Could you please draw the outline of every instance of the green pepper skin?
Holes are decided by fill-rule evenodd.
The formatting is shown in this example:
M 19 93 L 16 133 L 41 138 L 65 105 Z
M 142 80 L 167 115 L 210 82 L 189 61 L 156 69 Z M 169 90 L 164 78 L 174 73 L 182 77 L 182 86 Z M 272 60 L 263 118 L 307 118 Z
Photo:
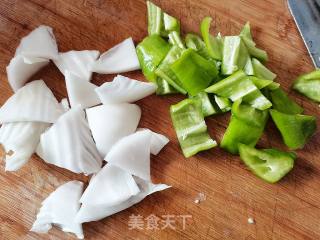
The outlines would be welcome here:
M 317 70 L 310 73 L 306 74 L 305 74 L 299 77 L 295 81 L 293 85 L 293 89 L 297 91 L 307 97 L 316 102 L 320 102 L 320 70 Z
M 256 58 L 252 58 L 252 62 L 254 71 L 254 75 L 259 78 L 264 79 L 273 80 L 275 79 L 277 75 L 272 72 L 266 67 L 257 59 Z
M 197 53 L 203 57 L 208 60 L 212 60 L 212 58 L 209 53 L 207 48 L 206 47 L 205 43 L 203 41 L 200 36 L 197 36 L 199 35 L 188 33 L 185 38 L 185 42 L 188 49 L 189 48 L 195 50 Z
M 183 94 L 187 93 L 183 88 L 181 83 L 170 67 L 176 60 L 180 58 L 183 52 L 183 49 L 182 49 L 177 46 L 172 46 L 166 57 L 163 60 L 155 71 L 155 74 L 161 78 L 165 80 L 175 89 L 179 92 Z
M 239 143 L 241 143 L 254 147 L 258 141 L 262 134 L 266 124 L 268 117 L 268 111 L 261 111 L 254 108 L 246 104 L 242 104 L 240 100 L 234 103 L 232 107 L 232 113 L 230 122 L 221 142 L 220 146 L 227 151 L 233 154 L 238 154 L 239 150 L 238 147 Z
M 210 56 L 214 59 L 219 60 L 221 61 L 222 59 L 222 48 L 221 48 L 219 40 L 218 40 L 210 34 L 210 27 L 212 19 L 211 17 L 205 17 L 202 21 L 201 23 L 200 30 L 207 49 Z
M 277 110 L 277 111 L 289 114 L 299 114 L 303 113 L 304 109 L 297 104 L 291 99 L 288 96 L 281 88 L 278 88 L 278 89 L 270 91 L 269 93 L 270 95 L 271 101 L 273 105 L 273 109 Z
M 207 150 L 217 146 L 217 142 L 211 139 L 207 131 L 207 128 L 201 108 L 201 102 L 197 100 L 193 99 L 186 99 L 170 107 L 170 112 L 174 127 L 183 153 L 186 158 L 192 156 L 201 151 Z
M 147 1 L 146 4 L 147 4 L 148 20 L 148 34 L 151 35 L 155 34 L 160 35 L 161 31 L 163 27 L 163 13 L 160 7 L 156 6 L 156 5 L 149 1 Z
M 168 43 L 158 35 L 152 35 L 147 37 L 142 41 L 142 42 L 138 44 L 136 48 L 137 54 L 140 64 L 143 73 L 148 80 L 152 82 L 156 82 L 157 77 L 155 73 L 155 71 L 158 66 L 164 58 L 165 58 L 171 47 L 169 43 Z
M 240 157 L 249 169 L 257 176 L 267 182 L 272 183 L 276 183 L 286 175 L 293 168 L 296 157 L 295 153 L 289 152 L 291 153 L 281 151 L 276 149 L 267 149 L 259 150 L 249 146 L 243 144 L 239 144 L 239 149 Z
M 257 48 L 255 43 L 253 40 L 251 32 L 250 24 L 248 21 L 243 28 L 240 34 L 240 36 L 248 50 L 248 51 L 251 56 L 256 58 L 264 62 L 265 62 L 268 60 L 268 56 L 266 52 L 264 50 Z
M 159 95 L 165 95 L 174 94 L 178 94 L 179 92 L 173 87 L 164 79 L 158 77 L 156 81 L 157 85 L 157 87 L 156 94 Z
M 185 90 L 190 94 L 188 95 L 194 96 L 206 88 L 217 78 L 218 72 L 216 66 L 213 62 L 209 61 L 202 57 L 198 54 L 192 49 L 188 49 L 182 53 L 181 57 L 174 62 L 171 66 L 172 70 L 179 80 L 184 90 Z
M 276 110 L 271 109 L 270 114 L 274 122 L 281 134 L 284 142 L 289 148 L 293 150 L 303 148 L 306 143 L 311 136 L 315 133 L 317 127 L 316 124 L 316 118 L 313 116 L 304 115 L 296 114 L 295 115 L 282 113 Z
M 220 112 L 220 109 L 213 104 L 210 99 L 210 98 L 206 92 L 200 92 L 196 96 L 192 97 L 191 95 L 191 98 L 197 100 L 201 102 L 201 106 L 202 112 L 205 118 L 211 115 L 216 114 Z

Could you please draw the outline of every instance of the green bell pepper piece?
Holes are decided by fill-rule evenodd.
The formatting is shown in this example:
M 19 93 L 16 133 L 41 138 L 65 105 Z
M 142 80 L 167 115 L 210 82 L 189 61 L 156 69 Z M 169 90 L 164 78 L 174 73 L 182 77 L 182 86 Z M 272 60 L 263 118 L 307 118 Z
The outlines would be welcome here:
M 249 169 L 257 176 L 262 179 L 270 183 L 276 183 L 281 179 L 289 172 L 290 172 L 294 165 L 294 162 L 296 158 L 296 154 L 292 152 L 288 153 L 289 152 L 285 152 L 275 149 L 268 149 L 258 150 L 253 147 L 247 146 L 243 144 L 239 144 L 239 149 L 240 157 L 244 162 Z
M 257 48 L 255 43 L 253 40 L 251 33 L 250 23 L 248 21 L 243 28 L 240 34 L 240 36 L 248 50 L 248 51 L 251 56 L 256 58 L 264 62 L 268 60 L 268 56 L 266 52 L 264 50 Z
M 294 89 L 309 98 L 317 102 L 320 102 L 320 70 L 316 70 L 312 72 L 307 74 L 302 75 L 296 79 L 293 85 L 293 89 Z
M 214 93 L 222 97 L 225 97 L 230 99 L 233 101 L 235 101 L 251 93 L 258 89 L 257 88 L 244 72 L 241 70 L 222 80 L 207 88 L 205 91 L 209 93 Z
M 263 79 L 252 76 L 249 76 L 249 79 L 255 84 L 258 89 L 262 89 L 267 87 L 267 88 L 271 90 L 275 90 L 275 89 L 279 88 L 280 84 L 272 81 L 272 80 Z
M 291 149 L 296 149 L 303 148 L 307 141 L 315 132 L 317 127 L 316 124 L 316 118 L 313 116 L 304 115 L 296 114 L 295 115 L 291 114 L 282 113 L 276 110 L 271 109 L 270 112 L 272 118 L 276 126 L 280 132 L 282 136 L 284 143 Z
M 169 43 L 175 46 L 177 46 L 182 49 L 186 49 L 185 48 L 183 41 L 180 36 L 180 35 L 177 31 L 173 31 L 168 34 L 169 39 Z
M 166 37 L 168 37 L 169 33 L 176 31 L 179 35 L 180 33 L 180 25 L 179 21 L 175 18 L 163 12 L 161 8 L 149 1 L 147 1 L 148 21 L 148 34 L 151 35 L 155 35 L 153 34 L 160 35 Z
M 148 80 L 152 82 L 156 82 L 156 76 L 155 71 L 158 66 L 164 58 L 165 58 L 171 47 L 170 46 L 167 42 L 158 35 L 153 35 L 146 37 L 142 42 L 138 44 L 136 48 L 137 54 L 142 70 L 143 73 Z
M 197 100 L 201 102 L 201 106 L 202 112 L 205 118 L 206 117 L 215 114 L 219 113 L 219 111 L 220 109 L 216 107 L 215 106 L 211 101 L 209 96 L 208 93 L 204 92 L 200 92 L 195 96 L 189 96 L 193 99 Z
M 254 71 L 254 75 L 259 78 L 271 80 L 274 80 L 276 78 L 276 74 L 275 74 L 272 72 L 266 67 L 257 59 L 256 58 L 252 58 L 252 62 Z
M 161 31 L 163 27 L 163 13 L 160 7 L 156 6 L 156 5 L 149 1 L 147 1 L 148 22 L 148 34 L 151 35 L 156 34 L 160 35 Z
M 268 111 L 261 111 L 254 108 L 249 105 L 241 103 L 241 100 L 234 102 L 231 112 L 232 113 L 230 122 L 221 142 L 220 146 L 224 149 L 233 154 L 237 154 L 239 150 L 238 148 L 239 142 L 250 146 L 255 146 L 262 134 L 268 118 Z
M 203 90 L 207 87 L 217 78 L 218 72 L 216 66 L 213 62 L 209 61 L 202 57 L 198 54 L 192 49 L 188 49 L 182 53 L 181 57 L 174 62 L 170 67 L 180 81 L 182 86 L 191 96 L 195 96 L 195 95 Z
M 232 103 L 228 98 L 222 97 L 215 95 L 214 98 L 214 100 L 220 111 L 221 112 L 227 112 L 231 110 L 232 104 Z
M 253 92 L 243 97 L 242 101 L 249 104 L 253 107 L 260 110 L 265 110 L 271 107 L 272 105 L 272 104 L 258 89 Z
M 190 34 L 190 33 L 186 35 L 185 40 L 187 48 L 193 49 L 194 50 L 200 55 L 206 59 L 208 60 L 212 60 L 212 58 L 209 53 L 207 48 L 206 47 L 205 43 L 203 41 L 199 36 L 195 34 Z
M 210 34 L 210 27 L 212 19 L 211 17 L 205 17 L 202 21 L 201 23 L 200 30 L 207 49 L 210 56 L 214 59 L 218 60 L 222 60 L 222 49 L 219 40 L 218 40 Z
M 223 47 L 222 64 L 221 71 L 223 75 L 229 75 L 239 70 L 244 70 L 247 75 L 254 75 L 254 70 L 252 62 L 250 56 L 246 47 L 239 36 L 228 36 L 224 37 Z
M 281 88 L 278 88 L 278 89 L 270 91 L 269 93 L 270 95 L 271 101 L 273 105 L 273 109 L 274 109 L 280 112 L 290 114 L 300 114 L 305 110 L 297 104 L 291 99 L 288 96 Z
M 170 107 L 170 112 L 174 127 L 183 153 L 186 158 L 196 154 L 197 153 L 204 150 L 207 150 L 216 146 L 217 146 L 217 142 L 211 139 L 207 131 L 207 127 L 201 109 L 201 102 L 193 99 L 185 99 L 177 104 Z
M 179 93 L 176 89 L 169 84 L 166 80 L 158 77 L 156 81 L 157 85 L 157 87 L 156 94 L 159 95 L 164 95 L 175 94 Z
M 178 59 L 180 58 L 183 52 L 183 49 L 182 49 L 177 46 L 172 46 L 166 57 L 163 60 L 155 71 L 155 74 L 161 78 L 165 80 L 174 88 L 178 91 L 183 94 L 184 94 L 188 93 L 183 89 L 182 84 L 180 81 L 171 69 L 171 65 Z

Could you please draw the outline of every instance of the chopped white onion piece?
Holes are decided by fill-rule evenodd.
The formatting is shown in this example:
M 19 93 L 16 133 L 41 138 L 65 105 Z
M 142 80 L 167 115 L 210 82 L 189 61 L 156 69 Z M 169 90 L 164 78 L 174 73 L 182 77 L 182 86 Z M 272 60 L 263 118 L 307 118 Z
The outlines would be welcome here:
M 131 174 L 139 177 L 145 180 L 149 181 L 151 180 L 150 171 L 150 149 L 152 136 L 151 131 L 147 130 L 143 130 L 132 134 L 121 139 L 111 148 L 110 152 L 106 155 L 105 160 L 110 164 L 118 167 Z
M 0 144 L 2 144 L 4 148 L 6 153 L 5 160 L 6 165 L 5 168 L 6 171 L 15 171 L 22 167 L 31 157 L 35 151 L 38 144 L 40 140 L 40 136 L 50 125 L 49 123 L 33 122 L 16 122 L 12 123 L 6 123 L 1 126 L 0 131 Z
M 66 113 L 68 110 L 70 110 L 70 108 L 69 103 L 67 98 L 63 98 L 60 102 L 60 104 Z
M 154 132 L 148 129 L 142 128 L 138 128 L 137 131 L 143 131 L 147 130 L 151 132 L 152 136 L 151 140 L 150 151 L 153 155 L 158 155 L 159 153 L 162 149 L 169 141 L 169 139 L 165 136 L 161 134 L 157 133 Z
M 59 55 L 58 59 L 54 60 L 55 65 L 57 66 L 62 74 L 66 75 L 66 71 L 72 72 L 74 74 L 78 76 L 78 77 L 87 81 L 91 80 L 92 73 L 91 69 L 90 69 L 93 62 L 97 59 L 99 55 L 99 51 L 91 50 L 85 50 L 81 51 L 72 51 L 61 53 L 59 53 Z
M 91 107 L 97 105 L 101 103 L 94 89 L 98 87 L 97 86 L 91 83 L 86 80 L 79 77 L 71 72 L 67 71 L 65 73 L 65 78 L 68 95 L 70 102 L 71 107 L 75 107 L 79 105 L 81 105 L 82 108 L 86 108 Z
M 132 196 L 140 192 L 139 188 L 136 183 L 132 175 L 115 166 L 107 164 L 92 178 L 87 188 L 83 194 L 80 200 L 81 203 L 88 203 L 92 204 L 97 205 L 101 204 L 105 206 L 112 206 L 117 205 L 128 199 Z M 99 197 L 96 197 L 98 193 Z
M 29 83 L 22 88 L 18 90 L 15 94 L 8 99 L 5 104 L 1 107 L 0 112 L 0 123 L 31 121 L 53 123 L 64 113 L 64 109 L 62 107 L 58 102 L 51 91 L 42 80 L 38 80 Z
M 93 221 L 97 221 L 104 218 L 124 210 L 140 202 L 147 196 L 155 192 L 164 190 L 171 187 L 165 184 L 154 184 L 151 182 L 147 181 L 134 177 L 136 182 L 140 189 L 139 193 L 131 197 L 127 200 L 117 205 L 111 206 L 106 206 L 102 204 L 93 204 L 90 202 L 82 202 L 82 205 L 76 217 L 76 221 L 80 223 L 88 222 Z M 99 198 L 102 193 L 95 191 L 91 198 Z
M 98 172 L 101 168 L 102 162 L 91 135 L 91 133 L 86 120 L 84 112 L 80 107 L 76 107 L 63 114 L 53 126 L 41 135 L 40 142 L 37 148 L 37 154 L 46 162 L 69 170 L 76 173 L 83 173 L 87 175 Z
M 38 62 L 31 64 L 25 63 L 23 57 L 19 55 L 11 59 L 10 63 L 9 64 L 6 68 L 8 80 L 9 83 L 14 92 L 15 92 L 19 89 L 24 86 L 27 81 L 38 71 L 49 63 L 49 60 L 45 59 L 43 59 L 39 62 Z
M 21 55 L 25 58 L 25 62 L 30 63 L 34 63 L 39 61 L 39 58 L 48 59 L 57 59 L 58 55 L 58 48 L 56 42 L 55 36 L 54 36 L 52 28 L 47 26 L 42 25 L 35 29 L 26 36 L 22 38 L 20 44 L 16 50 L 15 56 Z
M 138 105 L 132 104 L 124 103 L 122 104 L 111 104 L 103 105 L 87 109 L 86 110 L 88 122 L 94 139 L 97 147 L 101 156 L 101 157 L 105 157 L 111 148 L 116 142 L 122 138 L 135 132 L 141 117 L 141 111 Z
M 98 60 L 93 63 L 91 70 L 98 73 L 104 74 L 108 74 L 121 73 L 140 69 L 140 65 L 132 38 L 130 37 L 101 55 Z
M 148 83 L 135 80 L 119 75 L 114 78 L 113 82 L 107 82 L 95 89 L 100 99 L 103 104 L 116 103 L 124 103 L 128 102 L 129 103 L 137 101 L 149 95 L 153 94 L 156 90 L 157 86 L 153 83 Z
M 41 233 L 46 233 L 52 228 L 52 224 L 62 229 L 62 231 L 74 233 L 80 240 L 84 238 L 83 232 L 82 225 L 76 222 L 75 221 L 75 217 L 80 207 L 80 203 L 79 200 L 83 191 L 83 183 L 79 181 L 71 181 L 64 184 L 59 187 L 53 192 L 42 202 L 42 206 L 39 211 L 37 218 L 32 227 L 30 231 Z

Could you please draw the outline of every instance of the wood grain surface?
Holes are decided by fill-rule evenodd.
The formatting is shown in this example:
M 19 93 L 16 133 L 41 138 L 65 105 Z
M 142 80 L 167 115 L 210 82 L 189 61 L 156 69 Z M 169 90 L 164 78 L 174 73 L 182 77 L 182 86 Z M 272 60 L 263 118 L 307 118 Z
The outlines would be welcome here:
M 302 150 L 297 151 L 298 156 L 293 171 L 279 183 L 274 185 L 263 182 L 250 173 L 241 162 L 238 156 L 233 156 L 217 148 L 199 154 L 189 159 L 183 159 L 169 116 L 169 106 L 181 100 L 181 96 L 158 97 L 154 95 L 137 102 L 143 111 L 141 125 L 168 136 L 172 142 L 157 156 L 152 158 L 152 179 L 157 183 L 164 183 L 174 186 L 169 190 L 153 194 L 137 205 L 101 221 L 84 224 L 84 228 L 86 239 L 235 239 L 277 239 L 281 240 L 302 239 L 320 239 L 320 147 L 318 143 L 320 136 L 318 132 Z M 146 5 L 144 0 L 0 0 L 0 106 L 13 94 L 8 84 L 5 68 L 13 56 L 21 38 L 42 23 L 53 27 L 60 51 L 93 49 L 103 52 L 131 35 L 136 43 L 141 41 L 146 34 Z M 221 31 L 223 35 L 237 35 L 246 21 L 251 21 L 254 37 L 258 45 L 266 50 L 270 57 L 268 65 L 278 76 L 277 80 L 289 93 L 291 97 L 304 107 L 307 114 L 319 116 L 319 106 L 290 90 L 290 85 L 297 75 L 312 70 L 313 66 L 288 10 L 286 0 L 154 0 L 168 13 L 179 18 L 184 32 L 199 32 L 199 24 L 202 18 L 209 15 L 213 17 L 213 32 Z M 74 239 L 73 235 L 64 233 L 56 229 L 52 229 L 49 234 L 41 235 L 29 231 L 43 200 L 60 185 L 67 181 L 76 179 L 88 182 L 87 178 L 57 167 L 46 164 L 35 155 L 23 168 L 16 172 L 5 172 L 2 164 L 0 171 L 0 239 Z M 184 230 L 181 221 L 175 221 L 175 229 L 168 228 L 161 230 L 134 229 L 129 231 L 128 222 L 131 214 L 146 217 L 153 214 L 161 218 L 164 215 L 192 215 L 192 219 L 188 219 Z M 52 63 L 32 78 L 37 79 L 42 78 L 52 90 L 59 100 L 67 95 L 63 76 Z M 220 141 L 228 124 L 229 114 L 208 118 L 207 122 L 211 136 Z M 279 134 L 270 122 L 257 147 L 273 147 L 285 149 Z M 93 83 L 99 85 L 112 79 L 113 75 L 93 75 Z M 138 71 L 124 75 L 144 81 L 143 75 Z M 193 202 L 199 193 L 204 193 L 207 199 L 198 204 Z M 255 224 L 248 224 L 248 217 L 255 219 Z

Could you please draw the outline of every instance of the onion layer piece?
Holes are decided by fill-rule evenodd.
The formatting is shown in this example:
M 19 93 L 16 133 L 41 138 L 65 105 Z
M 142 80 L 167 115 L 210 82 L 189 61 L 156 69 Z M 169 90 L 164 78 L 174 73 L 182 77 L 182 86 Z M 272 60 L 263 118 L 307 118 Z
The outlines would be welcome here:
M 57 66 L 60 71 L 60 72 L 66 76 L 66 71 L 72 72 L 72 73 L 76 75 L 80 78 L 87 80 L 85 81 L 90 81 L 92 76 L 92 72 L 90 69 L 90 67 L 93 63 L 97 59 L 99 55 L 99 51 L 91 50 L 84 50 L 82 51 L 70 51 L 62 53 L 59 53 L 59 55 L 58 59 L 54 60 L 55 65 Z
M 89 185 L 81 197 L 80 202 L 90 203 L 96 205 L 113 206 L 119 204 L 140 192 L 140 190 L 134 179 L 132 175 L 117 167 L 109 164 L 107 164 L 99 171 L 97 175 L 92 178 Z M 97 192 L 100 197 L 94 197 Z
M 148 83 L 135 80 L 119 75 L 114 78 L 113 82 L 107 82 L 95 89 L 100 99 L 103 104 L 116 103 L 129 103 L 137 101 L 148 96 L 152 94 L 156 91 L 157 86 L 153 83 Z
M 79 105 L 81 105 L 82 108 L 86 108 L 94 106 L 99 104 L 100 102 L 98 96 L 95 91 L 95 88 L 97 88 L 97 86 L 89 82 L 85 79 L 79 77 L 71 72 L 67 71 L 65 73 L 65 78 L 68 95 L 70 102 L 71 107 L 75 107 Z
M 136 70 L 140 69 L 140 65 L 132 38 L 130 37 L 112 48 L 106 52 L 101 55 L 97 61 L 92 64 L 91 70 L 98 73 L 105 74 L 110 74 L 127 72 Z
M 24 86 L 24 85 L 28 80 L 31 77 L 42 68 L 48 64 L 50 60 L 44 59 L 42 61 L 31 64 L 25 63 L 22 56 L 20 55 L 19 55 L 13 58 L 12 58 L 9 64 L 6 68 L 9 83 L 14 92 L 15 92 L 19 89 Z
M 71 181 L 64 184 L 59 187 L 53 192 L 42 202 L 42 206 L 32 227 L 30 231 L 41 233 L 47 233 L 52 227 L 52 225 L 56 225 L 63 230 L 61 231 L 74 233 L 79 239 L 83 239 L 84 237 L 82 228 L 81 224 L 75 222 L 75 217 L 80 207 L 79 199 L 83 191 L 83 183 L 78 181 Z
M 101 198 L 101 192 L 93 191 L 90 195 L 90 199 L 89 198 L 85 201 L 86 200 L 81 200 L 82 205 L 76 217 L 76 221 L 80 223 L 93 221 L 97 221 L 104 218 L 124 210 L 140 202 L 147 196 L 155 192 L 164 190 L 171 187 L 165 184 L 154 184 L 151 182 L 140 179 L 138 177 L 134 177 L 135 180 L 140 190 L 139 194 L 134 195 L 127 200 L 123 202 L 113 206 L 109 206 L 102 204 L 95 204 L 90 201 L 92 199 Z
M 91 135 L 91 133 L 84 115 L 83 111 L 79 106 L 70 110 L 60 117 L 56 123 L 47 131 L 41 135 L 40 142 L 37 149 L 37 154 L 46 162 L 69 170 L 76 173 L 92 174 L 97 172 L 101 169 L 102 162 Z
M 122 104 L 108 104 L 86 109 L 87 117 L 88 121 L 92 134 L 101 157 L 105 157 L 111 148 L 116 142 L 122 138 L 135 132 L 141 117 L 141 110 L 137 105 L 133 104 L 124 103 Z
M 6 123 L 1 126 L 0 131 L 0 144 L 2 144 L 4 148 L 6 153 L 5 160 L 6 164 L 5 169 L 7 171 L 15 171 L 22 167 L 30 158 L 34 152 L 40 140 L 40 135 L 51 125 L 47 123 L 35 122 L 16 122 L 14 123 Z
M 64 113 L 64 109 L 62 107 L 58 102 L 51 91 L 42 80 L 38 80 L 29 83 L 22 88 L 18 90 L 15 94 L 8 99 L 5 104 L 1 107 L 0 112 L 0 123 L 31 121 L 53 123 Z

